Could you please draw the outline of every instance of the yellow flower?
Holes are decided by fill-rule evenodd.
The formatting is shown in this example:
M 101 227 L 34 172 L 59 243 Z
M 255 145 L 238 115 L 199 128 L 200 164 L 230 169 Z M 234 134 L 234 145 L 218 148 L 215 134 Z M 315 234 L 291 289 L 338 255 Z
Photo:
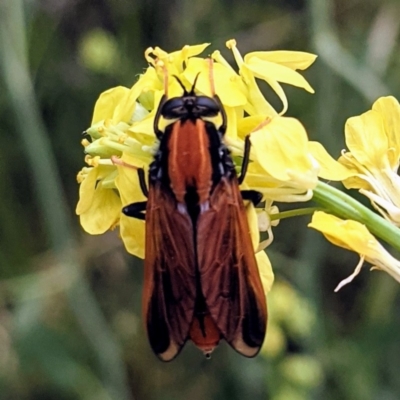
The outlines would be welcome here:
M 251 155 L 252 162 L 249 167 L 245 182 L 249 187 L 262 193 L 265 198 L 276 201 L 290 202 L 311 200 L 312 190 L 318 182 L 319 165 L 308 150 L 308 139 L 305 129 L 297 119 L 279 116 L 262 121 L 262 116 L 244 117 L 238 124 L 238 136 L 243 137 L 251 131 L 252 150 Z M 228 138 L 227 142 L 231 147 L 233 154 L 238 156 L 243 150 L 243 144 L 238 141 L 234 142 Z
M 296 70 L 298 69 L 303 70 L 309 67 L 316 60 L 316 55 L 302 52 L 288 51 L 253 52 L 248 54 L 243 58 L 237 48 L 235 40 L 228 40 L 227 45 L 232 51 L 244 82 L 248 90 L 248 97 L 249 103 L 246 111 L 250 114 L 265 114 L 270 115 L 275 112 L 270 105 L 263 97 L 255 81 L 255 78 L 261 79 L 268 83 L 278 96 L 283 104 L 283 110 L 278 114 L 283 114 L 287 111 L 288 105 L 286 96 L 279 82 L 302 88 L 313 94 L 315 92 L 308 83 Z
M 120 234 L 126 248 L 129 253 L 141 258 L 144 258 L 145 239 L 145 225 L 144 221 L 128 217 L 122 214 L 120 218 Z M 118 189 L 122 204 L 124 205 L 147 200 L 141 191 L 137 171 L 123 165 L 117 165 L 118 175 L 115 180 L 116 187 Z M 133 158 L 126 154 L 122 155 L 121 160 L 129 165 L 133 165 L 137 161 Z
M 280 117 L 261 93 L 256 83 L 256 78 L 265 80 L 277 93 L 284 105 L 284 112 L 287 107 L 287 101 L 279 82 L 291 84 L 312 92 L 311 86 L 295 70 L 307 68 L 314 60 L 316 56 L 295 52 L 262 52 L 250 53 L 242 60 L 234 42 L 230 40 L 228 44 L 234 53 L 239 69 L 237 73 L 216 50 L 212 55 L 213 60 L 198 57 L 208 45 L 184 46 L 181 50 L 168 53 L 158 47 L 147 49 L 144 55 L 150 65 L 131 88 L 119 86 L 108 90 L 101 94 L 95 105 L 91 127 L 86 130 L 87 137 L 82 141 L 88 165 L 77 175 L 80 185 L 80 197 L 77 209 L 83 227 L 89 233 L 98 234 L 119 225 L 121 237 L 129 253 L 144 258 L 144 230 L 145 222 L 124 216 L 121 212 L 122 207 L 131 203 L 145 200 L 138 181 L 137 168 L 144 168 L 146 173 L 159 144 L 154 132 L 154 116 L 164 93 L 169 98 L 182 95 L 182 89 L 174 75 L 190 90 L 197 76 L 196 93 L 212 96 L 216 93 L 220 97 L 227 115 L 228 123 L 225 139 L 239 170 L 243 157 L 245 136 L 251 134 L 252 149 L 250 166 L 243 187 L 258 190 L 263 194 L 267 204 L 262 212 L 256 211 L 251 204 L 247 206 L 248 217 L 254 247 L 265 291 L 269 290 L 273 281 L 271 265 L 265 252 L 261 251 L 266 245 L 265 241 L 260 244 L 259 229 L 267 231 L 272 241 L 271 223 L 260 227 L 261 215 L 268 220 L 266 214 L 276 212 L 272 204 L 273 200 L 289 201 L 308 200 L 317 182 L 318 166 L 309 153 L 306 132 L 296 119 Z M 169 122 L 160 119 L 160 129 Z M 118 157 L 121 161 L 115 162 Z
M 269 259 L 267 255 L 264 251 L 258 249 L 260 241 L 260 235 L 258 221 L 258 217 L 255 208 L 251 202 L 249 202 L 246 207 L 247 216 L 254 250 L 256 252 L 256 256 L 257 264 L 259 269 L 261 280 L 265 293 L 268 293 L 271 289 L 274 280 L 274 276 L 271 264 Z
M 84 139 L 82 143 L 88 156 L 84 159 L 92 168 L 85 167 L 78 175 L 78 180 L 80 184 L 79 201 L 75 212 L 79 215 L 82 227 L 90 234 L 101 234 L 119 224 L 122 217 L 121 232 L 129 231 L 125 222 L 125 217 L 121 213 L 124 202 L 124 191 L 117 192 L 117 184 L 121 179 L 117 179 L 121 172 L 118 167 L 113 164 L 111 157 L 124 155 L 141 167 L 150 163 L 152 159 L 152 146 L 155 141 L 153 132 L 150 139 L 144 139 L 140 132 L 134 132 L 130 130 L 150 113 L 136 100 L 144 90 L 156 90 L 157 81 L 149 69 L 131 89 L 120 87 L 110 89 L 102 93 L 96 103 L 93 115 L 92 126 L 85 132 L 92 140 Z M 139 235 L 135 236 L 139 244 L 135 246 L 129 239 L 129 235 L 121 234 L 129 252 L 143 257 L 143 240 L 140 240 Z M 133 222 L 129 226 L 138 225 Z
M 363 224 L 352 220 L 342 220 L 332 215 L 321 212 L 315 212 L 311 222 L 308 226 L 319 231 L 332 243 L 338 246 L 355 252 L 360 255 L 360 261 L 351 275 L 340 283 L 334 291 L 338 291 L 342 287 L 353 280 L 359 273 L 365 260 L 373 265 L 372 269 L 378 269 L 386 272 L 400 283 L 400 262 L 390 255 L 386 250 L 367 229 Z
M 343 151 L 337 163 L 327 154 L 319 144 L 311 143 L 310 150 L 321 165 L 320 177 L 332 180 L 342 180 L 346 187 L 357 189 L 371 200 L 372 205 L 388 220 L 400 227 L 400 179 L 397 172 L 399 167 L 400 157 L 400 105 L 394 97 L 384 97 L 377 100 L 371 109 L 360 116 L 349 118 L 345 127 L 346 142 L 349 152 Z
M 184 70 L 184 67 L 190 58 L 200 54 L 211 44 L 205 43 L 203 44 L 193 46 L 185 45 L 181 50 L 168 53 L 158 47 L 152 48 L 148 48 L 145 52 L 145 58 L 156 70 L 160 77 L 162 82 L 164 78 L 164 73 L 163 68 L 166 68 L 169 76 L 175 75 L 180 76 Z
M 80 216 L 80 222 L 85 231 L 91 234 L 101 234 L 114 227 L 118 220 L 122 205 L 120 198 L 116 195 L 114 191 L 109 189 L 107 186 L 115 170 L 114 166 L 99 165 L 91 168 L 84 168 L 78 175 L 78 181 L 81 181 L 79 193 L 80 198 L 75 212 Z
M 319 165 L 320 169 L 318 175 L 320 177 L 327 180 L 342 181 L 350 177 L 357 172 L 356 170 L 347 168 L 343 165 L 331 157 L 321 143 L 313 141 L 308 141 L 308 147 L 309 151 L 317 161 Z
M 247 102 L 245 85 L 237 74 L 231 67 L 219 62 L 213 62 L 212 80 L 214 81 L 214 86 L 215 92 L 219 95 L 222 102 L 225 107 L 243 107 Z M 211 96 L 210 75 L 210 62 L 211 61 L 195 57 L 188 60 L 187 67 L 183 74 L 187 81 L 193 82 L 199 71 L 201 71 L 196 84 L 196 89 L 205 94 Z

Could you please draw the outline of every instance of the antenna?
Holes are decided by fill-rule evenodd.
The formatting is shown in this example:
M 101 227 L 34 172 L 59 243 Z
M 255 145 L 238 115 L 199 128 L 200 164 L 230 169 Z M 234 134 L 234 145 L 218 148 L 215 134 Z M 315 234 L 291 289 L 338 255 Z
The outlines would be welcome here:
M 200 74 L 200 71 L 196 76 L 190 92 L 189 94 L 191 95 L 195 95 L 194 91 L 198 78 Z
M 183 89 L 184 93 L 183 95 L 185 96 L 189 95 L 189 94 L 186 89 L 182 82 L 179 78 L 178 76 L 174 75 L 173 76 L 177 81 L 181 87 Z
M 177 81 L 184 91 L 184 96 L 194 96 L 195 94 L 195 92 L 194 92 L 197 81 L 200 74 L 200 71 L 196 76 L 191 89 L 189 93 L 178 76 L 174 75 L 173 76 Z

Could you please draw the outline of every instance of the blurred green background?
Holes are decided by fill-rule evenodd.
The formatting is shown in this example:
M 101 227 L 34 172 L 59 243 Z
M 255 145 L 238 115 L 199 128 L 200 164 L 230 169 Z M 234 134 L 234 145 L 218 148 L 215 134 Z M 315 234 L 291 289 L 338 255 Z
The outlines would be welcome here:
M 0 400 L 98 399 L 103 400 L 258 399 L 285 400 L 324 399 L 367 399 L 394 400 L 400 398 L 400 308 L 397 284 L 383 273 L 363 271 L 353 283 L 334 295 L 336 283 L 351 273 L 358 260 L 357 255 L 332 247 L 317 233 L 306 228 L 309 217 L 285 220 L 274 230 L 275 240 L 268 250 L 277 277 L 269 299 L 270 322 L 265 347 L 258 358 L 247 360 L 222 343 L 208 362 L 190 343 L 173 363 L 163 364 L 151 352 L 145 336 L 140 310 L 142 263 L 126 253 L 116 231 L 94 238 L 84 233 L 74 212 L 79 192 L 75 176 L 84 164 L 80 133 L 89 126 L 94 103 L 101 92 L 118 84 L 130 87 L 146 65 L 143 55 L 145 48 L 157 45 L 170 52 L 184 45 L 211 42 L 211 50 L 218 49 L 230 60 L 231 55 L 223 43 L 234 37 L 242 54 L 255 50 L 287 49 L 314 52 L 320 56 L 305 75 L 316 91 L 315 96 L 288 86 L 289 113 L 303 121 L 311 139 L 321 141 L 336 158 L 344 147 L 343 128 L 346 118 L 366 111 L 377 97 L 386 94 L 400 95 L 399 52 L 400 2 L 396 0 L 169 0 L 1 0 L 0 9 Z

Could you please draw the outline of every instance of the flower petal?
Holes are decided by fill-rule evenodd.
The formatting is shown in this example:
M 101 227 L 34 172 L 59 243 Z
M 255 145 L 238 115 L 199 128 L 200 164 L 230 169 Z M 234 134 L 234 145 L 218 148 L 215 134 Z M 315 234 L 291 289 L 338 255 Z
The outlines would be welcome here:
M 163 78 L 164 73 L 163 69 L 167 70 L 169 76 L 175 75 L 179 75 L 183 72 L 185 64 L 186 64 L 189 58 L 197 55 L 203 52 L 205 48 L 209 46 L 209 43 L 203 43 L 205 44 L 190 46 L 186 45 L 180 50 L 170 53 L 165 52 L 165 51 L 158 47 L 152 48 L 147 49 L 145 53 L 145 57 L 150 64 L 156 69 L 159 75 Z
M 264 290 L 265 294 L 269 293 L 272 287 L 274 280 L 274 274 L 272 268 L 271 263 L 265 251 L 261 251 L 257 253 L 256 254 L 256 258 L 259 271 L 261 280 Z
M 258 51 L 249 53 L 244 57 L 245 62 L 246 62 L 253 57 L 256 57 L 262 60 L 271 62 L 282 65 L 294 70 L 298 69 L 302 70 L 306 69 L 316 60 L 317 56 L 311 53 L 296 51 Z
M 128 130 L 128 132 L 144 134 L 148 136 L 153 139 L 155 139 L 154 126 L 154 120 L 155 112 L 152 112 L 140 121 L 133 123 L 131 127 Z
M 84 212 L 80 214 L 80 222 L 85 231 L 93 235 L 104 233 L 111 228 L 117 223 L 120 216 L 121 208 L 122 208 L 120 199 L 113 189 L 103 189 L 101 185 L 98 185 L 95 189 L 91 206 Z
M 360 164 L 369 167 L 373 167 L 380 166 L 383 159 L 387 153 L 388 147 L 388 140 L 386 136 L 382 119 L 380 114 L 376 110 L 371 110 L 359 116 L 349 118 L 346 123 L 345 130 L 346 143 L 351 153 Z
M 76 209 L 76 215 L 80 215 L 88 210 L 91 206 L 93 201 L 96 184 L 98 173 L 98 168 L 92 168 L 85 178 L 81 183 L 79 189 L 79 200 Z
M 339 285 L 336 290 L 353 279 L 358 273 L 361 267 L 361 264 L 364 259 L 373 265 L 373 269 L 382 269 L 400 283 L 400 262 L 393 257 L 388 252 L 376 239 L 363 224 L 352 220 L 342 220 L 334 216 L 319 211 L 314 213 L 311 223 L 308 226 L 320 231 L 329 241 L 338 246 L 354 251 L 360 255 L 361 260 L 353 274 Z
M 357 171 L 352 168 L 346 168 L 344 165 L 333 159 L 322 145 L 321 143 L 313 141 L 309 141 L 308 144 L 308 148 L 313 157 L 316 159 L 320 166 L 320 171 L 318 176 L 324 179 L 337 181 L 341 181 L 357 174 Z
M 214 82 L 215 90 L 224 105 L 231 107 L 242 106 L 246 104 L 247 100 L 245 94 L 246 89 L 239 76 L 230 69 L 219 63 L 215 62 L 212 67 L 212 78 Z M 196 84 L 196 89 L 205 95 L 212 96 L 211 90 L 210 73 L 210 63 L 208 59 L 192 58 L 188 60 L 187 68 L 183 74 L 189 82 L 193 82 L 197 75 L 199 74 Z
M 256 160 L 262 168 L 272 176 L 281 181 L 289 181 L 291 177 L 290 171 L 295 171 L 299 174 L 307 174 L 313 167 L 312 163 L 308 154 L 308 139 L 305 129 L 299 121 L 293 118 L 281 117 L 275 117 L 261 129 L 251 134 L 252 151 L 255 155 Z
M 244 107 L 246 111 L 249 115 L 255 115 L 259 114 L 271 117 L 276 116 L 278 113 L 273 107 L 265 98 L 258 86 L 255 78 L 250 70 L 244 64 L 241 69 L 240 73 L 246 86 L 248 103 Z M 283 98 L 286 98 L 284 94 Z
M 120 234 L 126 249 L 129 253 L 139 258 L 144 259 L 145 257 L 145 221 L 121 215 L 120 224 Z
M 169 60 L 173 62 L 176 68 L 181 72 L 184 64 L 190 60 L 190 58 L 198 55 L 202 53 L 211 43 L 202 43 L 204 44 L 188 46 L 190 45 L 185 45 L 181 50 L 173 52 L 169 54 Z
M 254 207 L 253 203 L 249 202 L 246 206 L 246 213 L 250 230 L 250 234 L 252 241 L 254 251 L 258 248 L 260 237 L 260 235 L 258 227 L 258 219 L 255 207 Z
M 342 156 L 338 158 L 338 162 L 344 166 L 348 171 L 352 171 L 354 173 L 342 181 L 343 185 L 348 189 L 362 189 L 373 190 L 372 182 L 376 182 L 370 175 L 365 167 L 357 161 L 353 155 L 349 152 L 342 152 Z
M 315 93 L 313 89 L 302 75 L 290 68 L 276 63 L 263 60 L 257 57 L 250 57 L 246 59 L 246 67 L 252 71 L 257 78 L 266 80 L 269 84 L 271 80 L 273 80 L 302 88 L 311 93 Z
M 264 251 L 260 251 L 255 254 L 260 276 L 265 293 L 269 292 L 272 286 L 274 279 L 274 275 L 272 269 L 272 267 L 267 255 Z M 246 212 L 250 230 L 250 233 L 254 250 L 258 248 L 260 239 L 260 235 L 258 227 L 258 218 L 256 210 L 253 204 L 250 201 L 246 206 Z
M 131 91 L 127 88 L 122 86 L 118 86 L 107 90 L 101 93 L 95 105 L 92 121 L 91 125 L 106 119 L 112 118 L 115 110 L 120 101 Z
M 143 259 L 144 258 L 145 242 L 145 223 L 144 221 L 122 215 L 120 222 L 120 233 L 125 246 L 128 252 Z M 139 182 L 137 170 L 121 165 L 117 165 L 118 171 L 119 172 L 115 182 L 120 194 L 122 205 L 125 206 L 129 204 L 147 200 L 141 190 Z M 124 153 L 121 160 L 130 165 L 135 166 L 137 162 L 134 158 Z
M 329 241 L 338 246 L 355 252 L 361 255 L 366 255 L 367 260 L 378 259 L 380 258 L 380 245 L 372 234 L 368 230 L 365 225 L 353 220 L 343 220 L 330 214 L 325 213 L 321 211 L 317 211 L 313 215 L 311 223 L 308 226 L 321 232 Z
M 184 60 L 188 59 L 187 58 L 195 56 L 201 54 L 206 48 L 210 46 L 210 43 L 203 43 L 203 44 L 188 46 L 190 45 L 186 45 L 182 48 L 182 52 L 184 55 Z
M 253 116 L 242 118 L 238 121 L 237 130 L 237 136 L 243 139 L 250 133 L 254 131 L 260 124 L 266 120 L 266 117 L 263 115 L 253 115 Z
M 112 119 L 117 123 L 121 121 L 125 122 L 129 122 L 134 114 L 135 106 L 136 106 L 136 102 L 143 89 L 145 85 L 145 81 L 139 78 L 139 79 L 132 87 L 120 100 L 118 104 L 116 105 Z
M 398 162 L 400 155 L 400 106 L 397 100 L 392 96 L 379 98 L 373 105 L 372 110 L 377 111 L 382 117 L 383 122 L 387 138 L 388 138 L 388 144 L 389 148 L 394 149 L 394 157 L 391 157 L 391 166 L 394 167 Z
M 230 138 L 232 139 L 236 139 L 237 137 L 237 122 L 238 118 L 237 113 L 235 108 L 231 107 L 224 107 L 227 118 L 227 130 L 225 135 Z
M 270 85 L 273 90 L 277 95 L 281 101 L 283 105 L 283 109 L 279 112 L 279 116 L 285 114 L 288 109 L 288 101 L 285 93 L 281 85 L 276 81 L 272 79 L 265 79 L 266 82 Z

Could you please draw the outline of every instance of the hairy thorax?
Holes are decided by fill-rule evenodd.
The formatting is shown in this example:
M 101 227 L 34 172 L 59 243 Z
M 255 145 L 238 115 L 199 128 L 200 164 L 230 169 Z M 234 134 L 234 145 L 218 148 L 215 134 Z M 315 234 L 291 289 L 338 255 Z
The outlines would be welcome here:
M 198 196 L 199 204 L 204 204 L 209 199 L 212 183 L 212 166 L 210 152 L 209 148 L 210 144 L 204 121 L 198 119 L 196 120 L 178 121 L 174 124 L 168 144 L 169 155 L 168 162 L 168 172 L 172 190 L 178 202 L 183 204 L 185 201 L 185 196 L 189 189 L 194 189 Z

